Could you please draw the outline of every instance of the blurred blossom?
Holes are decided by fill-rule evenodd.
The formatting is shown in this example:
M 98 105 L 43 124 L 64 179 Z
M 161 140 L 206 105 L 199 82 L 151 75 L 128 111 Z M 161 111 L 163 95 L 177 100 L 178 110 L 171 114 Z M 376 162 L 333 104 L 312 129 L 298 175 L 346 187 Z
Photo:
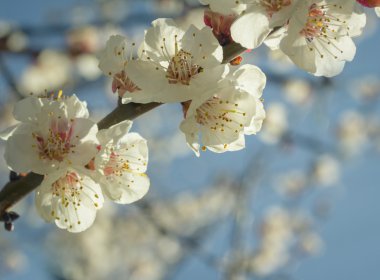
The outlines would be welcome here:
M 318 252 L 321 242 L 318 235 L 313 231 L 313 223 L 308 216 L 301 212 L 295 212 L 287 210 L 283 208 L 273 207 L 266 214 L 260 228 L 260 244 L 257 250 L 248 262 L 248 266 L 252 273 L 262 276 L 267 276 L 277 271 L 283 267 L 294 258 L 296 257 L 293 253 L 293 249 L 300 247 L 303 251 L 309 255 L 313 255 Z
M 340 165 L 338 161 L 333 157 L 329 155 L 323 155 L 318 157 L 315 163 L 313 170 L 313 177 L 315 181 L 319 184 L 323 186 L 331 186 L 335 185 L 339 182 L 340 172 Z
M 310 102 L 312 90 L 311 86 L 306 80 L 296 79 L 290 79 L 285 83 L 284 88 L 285 95 L 287 99 L 287 100 L 295 105 L 303 106 Z
M 182 11 L 183 13 L 184 5 L 183 1 L 171 0 L 158 0 L 160 1 L 155 1 L 154 6 L 155 9 L 158 14 L 164 14 L 179 15 Z
M 378 77 L 374 76 L 367 76 L 359 79 L 353 82 L 351 91 L 354 96 L 360 100 L 367 102 L 373 102 L 380 94 L 380 80 Z
M 380 151 L 380 120 L 378 116 L 377 115 L 373 115 L 369 117 L 367 122 L 368 132 L 369 137 L 373 143 L 374 147 L 378 150 L 376 151 Z
M 96 56 L 89 54 L 82 54 L 76 58 L 75 63 L 80 76 L 81 76 L 87 80 L 92 81 L 93 81 L 100 77 L 101 73 L 102 74 L 98 67 L 98 60 Z
M 7 22 L 3 21 L 0 20 L 0 38 L 2 38 L 6 36 L 11 32 L 12 28 L 11 24 Z
M 26 48 L 28 43 L 28 39 L 26 35 L 20 31 L 16 31 L 16 32 L 11 33 L 7 40 L 6 44 L 8 49 L 13 52 L 17 52 L 21 51 Z
M 351 156 L 356 155 L 360 152 L 367 141 L 367 136 L 366 121 L 362 115 L 357 112 L 353 111 L 346 111 L 342 116 L 338 125 L 337 134 L 340 146 L 343 152 L 347 155 Z
M 264 142 L 271 144 L 278 143 L 283 135 L 286 131 L 288 127 L 287 112 L 286 108 L 280 103 L 272 103 L 267 106 L 266 113 L 266 117 L 264 121 L 261 133 L 258 134 Z
M 17 275 L 17 273 L 23 272 L 28 265 L 27 259 L 21 250 L 15 249 L 13 245 L 5 238 L 0 237 L 0 277 L 7 275 Z
M 71 73 L 71 62 L 68 56 L 62 53 L 52 50 L 43 50 L 38 57 L 35 63 L 27 68 L 22 75 L 20 83 L 20 88 L 23 94 L 27 95 L 31 93 L 41 94 L 45 91 L 53 91 L 60 88 L 67 83 L 70 77 Z
M 79 27 L 68 32 L 66 39 L 70 50 L 75 54 L 80 53 L 92 53 L 96 52 L 99 48 L 100 44 L 97 29 L 92 26 L 87 26 L 83 27 Z
M 286 196 L 293 197 L 295 197 L 301 194 L 307 188 L 308 180 L 305 173 L 301 171 L 297 170 L 296 171 L 292 171 L 288 172 L 285 174 L 280 176 L 277 180 L 277 190 L 282 194 Z
M 320 237 L 320 236 L 315 233 L 308 233 L 301 237 L 299 242 L 300 248 L 302 251 L 308 255 L 316 255 L 320 253 L 323 247 L 323 242 Z
M 208 190 L 197 196 L 191 193 L 178 196 L 169 200 L 157 200 L 148 208 L 143 207 L 138 210 L 118 215 L 113 210 L 100 212 L 94 225 L 87 231 L 79 235 L 70 235 L 64 232 L 53 232 L 47 243 L 48 247 L 53 241 L 55 250 L 50 250 L 52 264 L 59 274 L 68 279 L 104 279 L 110 277 L 114 279 L 153 280 L 164 279 L 169 270 L 174 264 L 178 263 L 190 248 L 181 243 L 182 238 L 192 238 L 217 221 L 226 217 L 233 207 L 235 199 L 233 189 L 227 186 L 219 186 Z

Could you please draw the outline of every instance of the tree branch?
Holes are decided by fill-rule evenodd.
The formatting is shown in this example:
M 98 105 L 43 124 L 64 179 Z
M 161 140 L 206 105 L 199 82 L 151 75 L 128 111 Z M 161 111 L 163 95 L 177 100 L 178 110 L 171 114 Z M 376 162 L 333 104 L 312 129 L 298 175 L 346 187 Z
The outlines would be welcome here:
M 6 211 L 6 210 L 19 201 L 39 186 L 43 179 L 43 175 L 33 173 L 29 173 L 28 175 L 14 182 L 8 182 L 0 192 L 0 218 Z M 121 104 L 98 123 L 99 129 L 105 129 L 124 120 L 132 120 L 149 111 L 161 105 L 161 103 L 151 103 L 145 104 L 130 103 L 126 104 Z M 224 47 L 224 58 L 223 63 L 227 63 L 240 54 L 245 50 L 239 44 L 233 43 Z

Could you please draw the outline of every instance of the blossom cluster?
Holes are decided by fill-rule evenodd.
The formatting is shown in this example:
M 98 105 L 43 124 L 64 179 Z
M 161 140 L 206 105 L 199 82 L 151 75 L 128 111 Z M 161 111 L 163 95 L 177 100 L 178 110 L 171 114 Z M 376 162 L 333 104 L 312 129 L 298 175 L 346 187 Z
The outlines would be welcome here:
M 2 134 L 2 138 L 7 140 L 5 154 L 6 161 L 10 169 L 18 173 L 32 172 L 43 175 L 44 179 L 36 191 L 36 207 L 38 212 L 45 221 L 55 221 L 56 225 L 71 232 L 79 232 L 85 230 L 93 223 L 98 209 L 102 208 L 104 201 L 104 195 L 117 203 L 125 204 L 134 202 L 142 197 L 147 193 L 150 183 L 146 173 L 148 158 L 148 150 L 146 140 L 136 133 L 129 133 L 132 121 L 124 121 L 107 129 L 98 131 L 96 123 L 89 119 L 89 114 L 86 103 L 81 101 L 74 95 L 70 97 L 65 97 L 60 93 L 55 97 L 37 97 L 33 96 L 23 99 L 14 106 L 14 118 L 20 122 Z

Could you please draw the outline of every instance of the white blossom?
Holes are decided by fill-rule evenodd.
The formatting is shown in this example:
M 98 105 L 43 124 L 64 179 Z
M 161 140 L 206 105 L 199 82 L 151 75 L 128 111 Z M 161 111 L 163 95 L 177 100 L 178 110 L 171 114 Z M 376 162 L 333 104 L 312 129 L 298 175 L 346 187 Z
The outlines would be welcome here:
M 281 50 L 299 67 L 317 76 L 323 76 L 330 77 L 338 74 L 342 71 L 346 61 L 350 61 L 354 58 L 356 51 L 355 45 L 351 38 L 360 35 L 366 22 L 366 18 L 365 14 L 359 12 L 354 9 L 355 1 L 345 1 L 341 0 L 321 1 L 306 0 L 300 1 L 296 11 L 290 19 L 287 31 L 287 35 L 281 40 L 280 45 Z
M 97 210 L 101 208 L 103 204 L 103 197 L 100 186 L 89 175 L 90 171 L 83 169 L 73 169 L 69 168 L 63 172 L 59 171 L 50 174 L 45 177 L 42 183 L 36 190 L 36 207 L 38 212 L 45 221 L 50 222 L 54 221 L 59 228 L 66 229 L 70 232 L 80 232 L 91 226 L 95 219 Z
M 148 149 L 146 140 L 136 133 L 128 133 L 132 124 L 131 120 L 122 122 L 107 129 L 99 131 L 98 136 L 101 145 L 101 149 L 95 160 L 95 169 L 102 175 L 97 179 L 101 185 L 104 192 L 109 198 L 117 203 L 125 204 L 134 202 L 142 198 L 148 192 L 150 183 L 149 179 L 145 173 L 147 169 L 148 157 Z
M 244 65 L 229 74 L 224 82 L 217 88 L 206 93 L 202 98 L 193 100 L 185 113 L 186 117 L 181 123 L 180 128 L 186 135 L 186 139 L 188 144 L 199 157 L 200 148 L 204 151 L 207 149 L 219 153 L 227 151 L 234 151 L 239 150 L 245 147 L 245 142 L 244 135 L 256 134 L 260 130 L 265 114 L 262 102 L 260 99 L 266 83 L 266 78 L 259 68 L 251 65 Z
M 376 7 L 375 10 L 377 16 L 380 17 L 380 7 Z
M 30 97 L 20 101 L 15 105 L 14 112 L 14 118 L 20 122 L 12 132 L 7 135 L 8 139 L 6 145 L 5 158 L 8 165 L 11 169 L 17 172 L 27 172 L 32 171 L 39 174 L 47 174 L 58 169 L 70 166 L 84 166 L 94 157 L 97 151 L 97 138 L 96 140 L 97 127 L 95 123 L 88 119 L 88 114 L 86 103 L 81 102 L 75 95 L 71 97 L 66 98 L 59 96 L 55 99 L 51 98 L 46 98 Z
M 172 20 L 168 19 L 158 19 L 152 22 L 153 27 L 147 30 L 145 35 L 145 39 L 140 49 L 139 57 L 142 59 L 131 61 L 127 64 L 126 70 L 127 74 L 142 91 L 131 93 L 127 92 L 123 98 L 123 103 L 132 102 L 142 103 L 155 102 L 181 102 L 190 100 L 201 94 L 206 90 L 216 86 L 225 70 L 225 66 L 221 64 L 223 57 L 223 51 L 217 40 L 213 35 L 211 31 L 207 26 L 200 30 L 194 26 L 190 26 L 186 32 L 176 26 Z

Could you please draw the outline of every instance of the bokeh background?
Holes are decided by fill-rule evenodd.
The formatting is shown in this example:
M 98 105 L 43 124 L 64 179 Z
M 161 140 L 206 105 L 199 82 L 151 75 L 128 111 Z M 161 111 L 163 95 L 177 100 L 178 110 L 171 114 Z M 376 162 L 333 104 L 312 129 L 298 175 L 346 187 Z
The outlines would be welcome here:
M 136 120 L 132 129 L 148 139 L 150 151 L 149 175 L 151 179 L 151 190 L 143 200 L 129 206 L 116 206 L 109 202 L 99 212 L 94 225 L 84 233 L 70 234 L 42 221 L 35 211 L 33 193 L 13 208 L 22 216 L 16 223 L 14 232 L 0 231 L 0 279 L 221 279 L 312 279 L 378 279 L 380 262 L 380 111 L 380 66 L 378 53 L 380 45 L 380 21 L 372 10 L 366 10 L 368 17 L 365 32 L 357 40 L 357 53 L 354 61 L 347 64 L 343 73 L 332 79 L 316 78 L 295 68 L 281 53 L 271 52 L 264 46 L 245 54 L 243 63 L 257 64 L 267 75 L 268 81 L 264 94 L 267 117 L 260 135 L 247 137 L 246 149 L 238 152 L 221 154 L 203 153 L 200 158 L 195 157 L 178 128 L 182 115 L 180 105 L 163 105 Z M 74 93 L 87 102 L 93 119 L 99 120 L 116 107 L 117 97 L 111 91 L 110 80 L 102 76 L 97 67 L 97 55 L 111 34 L 123 34 L 136 43 L 140 42 L 151 21 L 159 17 L 172 17 L 185 27 L 190 23 L 202 26 L 203 9 L 196 0 L 181 1 L 169 0 L 102 0 L 30 1 L 15 0 L 0 2 L 0 131 L 13 123 L 12 106 L 16 101 L 32 93 L 55 92 L 62 88 L 65 94 Z M 2 157 L 0 163 L 0 183 L 5 185 L 10 174 Z M 4 153 L 4 143 L 0 143 L 0 153 Z

